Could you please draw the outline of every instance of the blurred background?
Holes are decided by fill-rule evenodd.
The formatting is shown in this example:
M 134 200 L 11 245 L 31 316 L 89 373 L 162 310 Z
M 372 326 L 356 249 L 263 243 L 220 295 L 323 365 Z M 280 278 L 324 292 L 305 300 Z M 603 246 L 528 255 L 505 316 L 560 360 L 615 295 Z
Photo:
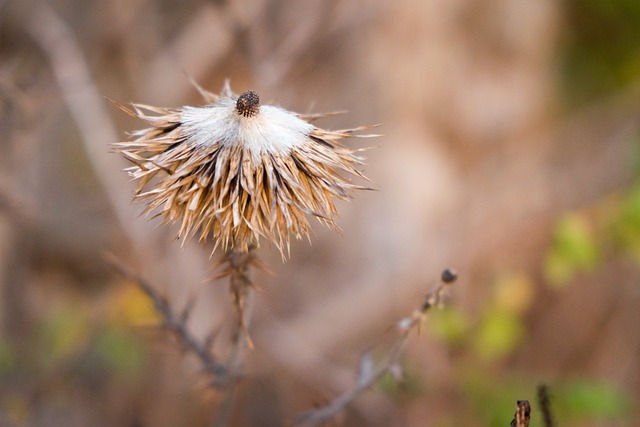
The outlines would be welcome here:
M 230 424 L 276 426 L 356 385 L 358 361 L 367 350 L 379 361 L 395 338 L 393 324 L 419 306 L 445 267 L 454 267 L 460 276 L 443 311 L 432 312 L 409 342 L 401 361 L 405 379 L 399 384 L 387 377 L 361 396 L 337 420 L 340 426 L 505 426 L 511 421 L 517 399 L 532 401 L 532 426 L 543 426 L 536 401 L 536 386 L 548 384 L 555 420 L 562 426 L 633 426 L 640 414 L 640 3 L 633 0 L 395 0 L 215 1 L 193 0 L 0 0 L 0 426 L 208 426 L 223 395 L 210 389 L 198 361 L 156 326 L 159 320 L 147 298 L 104 260 L 111 252 L 164 292 L 177 312 L 194 301 L 189 327 L 199 337 L 221 330 L 213 351 L 224 357 L 233 314 L 225 280 L 213 281 L 220 255 L 209 246 L 175 241 L 176 228 L 139 216 L 143 206 L 130 204 L 134 186 L 122 170 L 126 165 L 108 146 L 144 124 L 115 109 L 105 98 L 168 107 L 203 104 L 189 77 L 216 93 L 229 78 L 234 91 L 256 90 L 263 100 L 299 112 L 349 111 L 318 122 L 330 130 L 380 123 L 381 138 L 350 142 L 357 147 L 368 146 L 366 174 L 376 183 L 376 191 L 357 194 L 352 203 L 339 205 L 341 236 L 316 224 L 311 241 L 295 242 L 285 263 L 274 248 L 264 244 L 258 254 L 272 272 L 257 271 L 250 334 L 256 347 L 248 353 Z

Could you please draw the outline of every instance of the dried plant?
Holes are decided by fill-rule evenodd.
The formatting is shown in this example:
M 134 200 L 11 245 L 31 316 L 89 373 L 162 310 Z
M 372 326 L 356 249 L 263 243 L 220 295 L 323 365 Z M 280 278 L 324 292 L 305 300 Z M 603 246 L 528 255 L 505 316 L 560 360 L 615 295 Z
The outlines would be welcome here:
M 310 228 L 307 215 L 314 216 L 331 228 L 338 229 L 335 221 L 337 210 L 333 200 L 348 200 L 354 191 L 368 188 L 352 182 L 351 178 L 367 179 L 358 168 L 364 163 L 355 150 L 343 146 L 340 141 L 344 138 L 374 136 L 357 134 L 368 126 L 331 132 L 314 126 L 311 121 L 324 115 L 299 115 L 275 106 L 261 106 L 258 94 L 250 90 L 237 97 L 227 84 L 219 96 L 198 88 L 209 104 L 203 107 L 162 108 L 133 104 L 132 109 L 115 102 L 125 112 L 148 123 L 150 127 L 132 133 L 133 141 L 114 143 L 114 148 L 133 164 L 127 171 L 139 183 L 134 198 L 147 200 L 146 213 L 161 216 L 164 222 L 181 224 L 179 236 L 186 239 L 198 234 L 200 240 L 214 239 L 214 249 L 221 245 L 225 250 L 223 263 L 226 267 L 219 276 L 229 278 L 231 299 L 237 313 L 229 360 L 222 363 L 190 334 L 186 324 L 186 316 L 177 319 L 167 300 L 139 277 L 135 281 L 153 301 L 167 328 L 174 332 L 182 346 L 197 355 L 205 367 L 226 391 L 223 402 L 217 410 L 214 425 L 227 425 L 241 368 L 242 353 L 246 343 L 251 344 L 247 331 L 247 306 L 251 288 L 250 267 L 258 263 L 254 251 L 262 238 L 272 242 L 284 256 L 289 254 L 291 234 L 298 238 L 309 236 Z
M 421 306 L 408 316 L 401 319 L 395 325 L 399 335 L 384 359 L 376 365 L 372 359 L 371 352 L 367 352 L 360 361 L 357 382 L 354 388 L 343 393 L 335 398 L 326 405 L 304 413 L 300 414 L 295 421 L 296 425 L 308 427 L 320 425 L 334 418 L 365 391 L 369 389 L 387 373 L 391 373 L 397 378 L 402 376 L 402 371 L 399 365 L 398 361 L 407 342 L 410 332 L 419 326 L 429 310 L 433 307 L 440 307 L 443 303 L 447 288 L 457 280 L 457 273 L 451 269 L 445 269 L 442 273 L 440 279 L 432 291 L 427 294 Z
M 340 140 L 354 136 L 365 127 L 335 131 L 323 130 L 304 120 L 319 117 L 295 114 L 276 106 L 260 105 L 258 95 L 250 90 L 237 97 L 227 84 L 220 95 L 200 90 L 210 104 L 203 107 L 162 108 L 133 104 L 133 110 L 116 103 L 124 111 L 147 122 L 152 127 L 134 132 L 132 141 L 116 143 L 114 148 L 134 165 L 127 170 L 139 183 L 135 198 L 148 200 L 146 213 L 157 212 L 166 223 L 181 222 L 179 236 L 186 238 L 197 234 L 202 241 L 212 236 L 217 246 L 244 252 L 264 238 L 274 243 L 283 254 L 289 253 L 290 235 L 300 238 L 309 235 L 310 227 L 306 216 L 311 214 L 330 227 L 337 229 L 335 199 L 348 200 L 353 190 L 366 188 L 351 181 L 349 177 L 365 178 L 358 168 L 364 163 L 354 150 L 341 145 Z M 154 176 L 160 179 L 149 189 L 144 189 Z
M 511 427 L 528 427 L 530 422 L 530 417 L 531 409 L 530 404 L 528 400 L 518 400 L 516 406 L 516 411 L 512 420 L 510 424 Z
M 206 340 L 201 341 L 192 334 L 187 324 L 191 310 L 190 304 L 179 314 L 175 312 L 167 298 L 152 284 L 137 274 L 113 255 L 109 254 L 106 259 L 118 273 L 130 280 L 143 292 L 149 297 L 161 319 L 161 326 L 172 333 L 184 350 L 193 353 L 200 361 L 203 368 L 211 378 L 211 384 L 217 388 L 225 386 L 230 380 L 229 370 L 211 351 L 215 335 L 214 330 Z

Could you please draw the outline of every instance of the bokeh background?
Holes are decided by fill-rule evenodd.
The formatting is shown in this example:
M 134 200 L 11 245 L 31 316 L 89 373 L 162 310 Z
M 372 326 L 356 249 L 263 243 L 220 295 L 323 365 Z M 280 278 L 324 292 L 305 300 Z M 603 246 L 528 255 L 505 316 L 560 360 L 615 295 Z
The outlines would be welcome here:
M 272 272 L 255 271 L 256 293 L 250 329 L 255 348 L 248 352 L 232 418 L 232 426 L 276 426 L 354 386 L 360 357 L 368 351 L 380 359 L 394 338 L 393 324 L 419 306 L 446 266 L 456 268 L 460 276 L 443 311 L 432 312 L 409 343 L 401 360 L 405 378 L 399 385 L 387 377 L 353 403 L 337 422 L 351 426 L 505 426 L 511 420 L 518 398 L 533 402 L 532 426 L 542 426 L 535 395 L 538 384 L 548 384 L 555 419 L 562 426 L 633 426 L 640 415 L 640 3 L 634 0 L 396 0 L 214 1 L 192 0 L 0 0 L 0 426 L 208 426 L 222 397 L 210 388 L 198 360 L 181 351 L 167 333 L 155 327 L 159 318 L 144 295 L 104 259 L 111 252 L 163 291 L 177 311 L 193 300 L 190 328 L 197 337 L 220 331 L 213 351 L 224 356 L 233 315 L 225 281 L 213 281 L 219 256 L 209 246 L 175 241 L 176 228 L 140 218 L 141 206 L 129 204 L 134 186 L 122 171 L 126 164 L 108 146 L 143 124 L 117 110 L 104 98 L 171 107 L 203 103 L 188 78 L 217 93 L 228 78 L 237 93 L 253 88 L 263 100 L 299 112 L 349 111 L 319 122 L 331 130 L 381 122 L 381 138 L 354 142 L 354 146 L 376 145 L 367 155 L 366 174 L 375 181 L 376 191 L 358 194 L 350 204 L 340 204 L 342 236 L 316 225 L 311 241 L 294 242 L 288 262 L 266 244 L 258 254 Z

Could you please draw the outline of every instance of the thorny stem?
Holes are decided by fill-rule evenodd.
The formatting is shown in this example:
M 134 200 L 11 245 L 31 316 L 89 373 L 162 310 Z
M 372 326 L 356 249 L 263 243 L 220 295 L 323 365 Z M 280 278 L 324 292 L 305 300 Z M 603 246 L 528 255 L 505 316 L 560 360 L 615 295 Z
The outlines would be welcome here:
M 229 369 L 216 358 L 205 343 L 199 341 L 189 330 L 187 324 L 188 312 L 181 316 L 176 314 L 171 307 L 168 300 L 149 282 L 137 274 L 113 256 L 110 256 L 108 260 L 120 274 L 134 282 L 152 301 L 156 310 L 162 318 L 162 326 L 172 332 L 184 349 L 193 353 L 201 362 L 206 372 L 212 376 L 212 384 L 217 387 L 224 387 L 228 381 L 229 373 Z
M 429 309 L 434 306 L 441 306 L 447 286 L 455 282 L 457 275 L 451 270 L 447 269 L 441 274 L 441 279 L 432 291 L 427 294 L 423 303 L 420 308 L 415 310 L 411 315 L 400 320 L 396 325 L 398 331 L 400 335 L 391 348 L 385 359 L 372 369 L 366 370 L 361 369 L 356 386 L 352 389 L 336 397 L 325 406 L 300 414 L 295 421 L 298 426 L 316 426 L 335 417 L 362 393 L 371 387 L 396 365 L 408 340 L 410 332 L 421 323 Z
M 236 325 L 233 338 L 234 342 L 241 341 L 243 337 L 247 339 L 249 346 L 252 347 L 252 343 L 249 339 L 247 332 L 247 326 L 249 313 L 246 309 L 249 303 L 250 290 L 253 286 L 249 272 L 251 264 L 255 262 L 254 246 L 249 246 L 248 251 L 244 251 L 228 250 L 225 254 L 225 260 L 227 267 L 219 276 L 229 276 L 230 286 L 229 290 L 234 307 L 236 311 Z
M 231 411 L 235 398 L 237 385 L 241 374 L 243 355 L 246 346 L 253 347 L 247 329 L 249 321 L 251 301 L 251 289 L 253 285 L 249 274 L 251 265 L 255 263 L 255 246 L 249 246 L 249 250 L 244 252 L 231 249 L 226 252 L 224 261 L 228 266 L 221 274 L 221 276 L 229 276 L 229 289 L 236 313 L 236 320 L 232 337 L 232 349 L 227 363 L 228 375 L 228 382 L 223 399 L 217 410 L 212 423 L 213 427 L 222 427 L 228 425 Z
M 226 252 L 224 262 L 227 266 L 218 277 L 229 277 L 230 293 L 236 312 L 236 318 L 232 338 L 232 347 L 227 361 L 224 365 L 216 358 L 210 350 L 207 341 L 201 342 L 192 335 L 187 326 L 188 310 L 181 317 L 175 314 L 168 301 L 155 287 L 143 278 L 136 274 L 129 268 L 113 256 L 109 256 L 108 260 L 120 274 L 134 282 L 152 301 L 156 310 L 162 318 L 163 326 L 174 334 L 182 347 L 196 355 L 205 369 L 212 377 L 212 385 L 217 388 L 224 389 L 224 396 L 221 403 L 217 409 L 212 425 L 218 427 L 228 426 L 230 413 L 233 406 L 238 381 L 241 375 L 243 353 L 247 345 L 253 347 L 247 332 L 252 284 L 249 273 L 252 264 L 257 264 L 254 253 L 255 247 L 250 246 L 249 251 L 243 252 L 231 250 Z

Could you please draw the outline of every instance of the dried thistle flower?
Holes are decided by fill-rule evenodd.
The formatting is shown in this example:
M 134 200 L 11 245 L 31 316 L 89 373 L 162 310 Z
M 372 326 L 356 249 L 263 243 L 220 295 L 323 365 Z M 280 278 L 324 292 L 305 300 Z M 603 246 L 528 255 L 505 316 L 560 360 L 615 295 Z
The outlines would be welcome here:
M 115 143 L 115 149 L 134 165 L 126 170 L 139 182 L 134 198 L 148 200 L 145 213 L 156 212 L 166 223 L 181 222 L 179 236 L 186 238 L 198 234 L 200 241 L 211 237 L 226 249 L 245 251 L 251 246 L 258 245 L 261 237 L 272 241 L 282 253 L 289 250 L 290 236 L 309 236 L 310 226 L 306 215 L 314 216 L 331 228 L 338 229 L 335 220 L 337 212 L 333 199 L 348 200 L 352 190 L 367 188 L 350 182 L 348 175 L 366 179 L 357 168 L 364 163 L 354 150 L 339 144 L 342 138 L 374 135 L 354 135 L 368 127 L 334 131 L 320 129 L 308 122 L 323 115 L 299 115 L 275 106 L 260 105 L 258 95 L 250 90 L 237 97 L 227 84 L 219 96 L 198 88 L 209 104 L 203 107 L 163 108 L 132 104 L 133 110 L 116 103 L 124 111 L 147 122 L 151 127 L 133 132 L 131 141 Z M 148 183 L 157 176 L 157 180 L 146 189 Z

